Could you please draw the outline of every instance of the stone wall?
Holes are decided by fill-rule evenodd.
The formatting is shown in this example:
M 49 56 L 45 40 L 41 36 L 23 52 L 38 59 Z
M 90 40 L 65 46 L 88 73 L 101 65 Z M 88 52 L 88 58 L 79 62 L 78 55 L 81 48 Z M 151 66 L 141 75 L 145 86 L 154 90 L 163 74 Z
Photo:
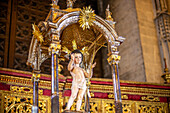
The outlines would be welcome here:
M 139 29 L 136 11 L 135 2 L 134 0 L 120 0 L 122 1 L 116 0 L 108 0 L 107 3 L 110 4 L 110 9 L 113 14 L 112 15 L 112 16 L 117 23 L 116 24 L 116 30 L 118 33 L 118 35 L 120 35 L 126 38 L 126 39 L 123 44 L 119 47 L 121 58 L 119 69 L 120 75 L 120 79 L 123 80 L 142 81 L 146 81 L 145 75 L 144 62 L 142 52 L 140 37 Z M 105 4 L 105 8 L 107 5 L 108 4 Z
M 113 14 L 112 15 L 116 22 L 116 30 L 118 34 L 126 38 L 126 39 L 119 49 L 121 57 L 122 57 L 120 63 L 119 67 L 120 75 L 120 79 L 124 80 L 141 81 L 153 82 L 158 83 L 162 83 L 163 79 L 161 78 L 162 72 L 162 70 L 160 56 L 157 37 L 156 32 L 156 28 L 154 22 L 154 8 L 152 2 L 152 0 L 127 0 L 120 0 L 122 1 L 116 0 L 107 0 L 107 1 L 104 5 L 104 10 L 107 6 L 107 4 L 110 4 L 110 9 Z
M 159 49 L 158 45 L 158 41 L 157 37 L 156 28 L 154 22 L 154 12 L 152 0 L 135 0 L 136 7 L 138 20 L 139 29 L 140 33 L 140 37 L 142 46 L 144 62 L 145 67 L 146 79 L 147 82 L 156 82 L 158 83 L 163 82 L 163 79 L 161 79 L 162 72 L 161 61 Z

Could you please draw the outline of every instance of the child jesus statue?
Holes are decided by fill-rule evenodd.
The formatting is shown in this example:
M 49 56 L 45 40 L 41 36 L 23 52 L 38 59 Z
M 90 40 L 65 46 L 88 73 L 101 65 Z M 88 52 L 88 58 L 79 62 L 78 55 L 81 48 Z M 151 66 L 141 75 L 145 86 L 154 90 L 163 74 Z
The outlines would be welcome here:
M 92 73 L 90 76 L 83 68 L 80 67 L 81 62 L 82 64 L 83 58 L 83 54 L 78 50 L 74 50 L 71 54 L 71 58 L 68 65 L 68 69 L 73 78 L 71 90 L 71 95 L 67 104 L 66 110 L 70 110 L 70 108 L 72 105 L 76 97 L 77 97 L 76 110 L 76 111 L 80 111 L 81 106 L 83 97 L 85 93 L 86 89 L 86 81 L 85 77 L 90 77 L 88 76 L 92 77 Z M 96 64 L 95 62 L 92 66 L 92 68 L 94 68 Z

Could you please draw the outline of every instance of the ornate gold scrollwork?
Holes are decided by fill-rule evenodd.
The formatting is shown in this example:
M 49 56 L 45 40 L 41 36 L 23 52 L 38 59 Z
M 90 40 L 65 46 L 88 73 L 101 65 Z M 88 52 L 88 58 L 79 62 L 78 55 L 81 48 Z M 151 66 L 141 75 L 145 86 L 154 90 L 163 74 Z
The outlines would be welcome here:
M 109 113 L 113 113 L 115 110 L 115 105 L 113 103 L 109 103 L 105 102 L 103 107 L 104 107 L 103 113 L 104 112 Z
M 114 98 L 114 94 L 110 94 L 112 93 L 108 94 L 108 98 Z
M 59 41 L 58 42 L 52 43 L 51 43 L 49 48 L 49 52 L 52 52 L 58 54 L 61 49 L 61 45 Z
M 92 91 L 90 94 L 91 97 L 94 97 L 94 93 Z
M 159 102 L 160 101 L 159 97 L 149 96 L 142 96 L 141 98 L 142 100 L 151 101 L 155 101 Z
M 31 109 L 33 102 L 32 98 L 27 98 L 20 96 L 21 97 L 17 96 L 13 96 L 7 95 L 8 96 L 4 96 L 4 102 L 5 112 L 8 113 L 15 113 L 13 112 L 18 113 L 31 113 Z M 47 109 L 46 102 L 45 100 L 40 100 L 39 103 L 39 109 L 40 107 L 39 111 L 42 113 L 46 113 Z
M 129 103 L 126 103 L 126 104 L 122 104 L 122 108 L 123 108 L 123 113 L 133 113 L 133 112 L 131 112 L 132 110 L 131 110 L 131 106 L 133 105 Z M 135 112 L 134 112 L 135 113 Z
M 55 33 L 55 29 L 53 29 L 52 32 L 51 36 L 52 34 L 52 41 L 48 49 L 50 55 L 52 51 L 53 54 L 54 53 L 59 54 L 59 52 L 61 49 L 60 38 L 59 40 L 60 36 L 56 34 Z
M 112 54 L 113 55 L 109 55 L 111 56 L 107 59 L 109 63 L 110 64 L 118 64 L 120 60 L 121 56 Z
M 32 73 L 32 80 L 34 78 L 39 79 L 41 75 L 40 74 Z
M 108 94 L 108 98 L 114 98 L 114 94 L 110 93 Z M 124 99 L 128 99 L 128 96 L 126 95 L 121 95 L 121 98 Z
M 141 113 L 167 113 L 167 111 L 164 106 L 160 105 L 152 104 L 142 105 L 142 104 L 138 106 L 138 112 Z
M 25 113 L 31 113 L 31 107 L 33 102 L 32 97 L 32 96 L 25 93 L 21 95 L 22 94 L 17 93 L 13 93 L 13 91 L 11 91 L 7 93 L 0 92 L 2 94 L 0 97 L 1 102 L 3 102 L 2 105 L 4 105 L 4 109 L 6 113 L 13 112 L 15 112 L 16 113 L 21 111 Z M 168 108 L 168 103 L 156 102 L 137 101 L 123 100 L 122 101 L 123 113 L 130 113 L 133 111 L 134 111 L 133 113 L 167 113 Z M 104 99 L 94 98 L 90 98 L 90 112 L 93 113 L 114 113 L 115 108 L 113 99 Z M 39 107 L 40 113 L 50 113 L 50 101 L 51 101 L 50 97 L 48 98 L 47 98 L 42 95 L 40 95 Z M 68 101 L 68 97 L 66 97 L 62 98 L 61 93 L 60 91 L 60 99 L 59 101 L 61 106 L 60 107 L 60 112 L 63 112 L 63 110 L 62 106 Z M 71 110 L 75 110 L 76 106 L 76 102 L 74 102 L 73 107 L 72 105 Z M 80 109 L 83 110 L 84 108 L 84 101 Z M 43 100 L 42 98 L 43 96 Z M 3 95 L 5 96 L 2 96 Z
M 61 49 L 61 45 L 60 42 L 56 42 L 58 43 L 51 43 L 50 48 L 54 49 L 55 50 L 60 50 Z
M 128 99 L 128 95 L 122 95 L 121 98 L 124 99 Z
M 98 110 L 97 109 L 99 106 L 97 102 L 91 102 L 90 105 L 91 106 L 90 111 L 92 111 L 92 113 L 98 113 Z
M 12 91 L 17 93 L 21 93 L 32 94 L 33 93 L 33 89 L 28 87 L 24 87 L 14 86 L 10 86 L 10 91 Z M 43 90 L 39 89 L 38 93 L 41 95 L 43 94 Z
M 165 97 L 169 97 L 170 95 L 169 90 L 161 89 L 146 88 L 132 87 L 123 87 L 122 85 L 121 90 L 123 93 L 121 98 L 124 99 L 128 99 L 128 96 L 125 94 L 143 95 L 143 101 L 122 100 L 123 113 L 156 113 L 168 113 L 168 103 L 164 102 L 159 102 L 158 99 L 159 96 Z M 0 104 L 3 108 L 3 112 L 14 112 L 16 113 L 16 109 L 19 113 L 19 110 L 26 113 L 30 113 L 32 101 L 31 87 L 30 90 L 26 88 L 17 89 L 19 85 L 20 86 L 27 86 L 32 87 L 32 84 L 30 79 L 26 78 L 16 77 L 4 75 L 0 75 L 0 82 L 3 83 L 7 84 L 18 85 L 17 87 L 13 86 L 10 86 L 11 90 L 9 91 L 4 91 L 0 90 Z M 91 94 L 91 96 L 94 98 L 90 98 L 90 111 L 94 113 L 114 113 L 114 99 L 112 98 L 107 99 L 95 98 L 92 95 L 95 92 L 105 92 L 109 93 L 112 97 L 114 97 L 113 93 L 112 86 L 94 85 L 92 84 L 90 88 Z M 51 100 L 50 96 L 48 96 L 40 95 L 40 102 L 39 106 L 42 107 L 40 113 L 50 113 Z M 49 81 L 46 81 L 40 80 L 40 88 L 51 90 L 51 85 Z M 62 96 L 63 91 L 58 94 L 60 95 L 60 99 L 59 101 L 61 106 L 60 108 L 60 112 L 64 111 L 63 110 L 62 106 L 68 101 L 68 99 L 66 100 L 67 97 L 62 97 Z M 64 87 L 64 83 L 59 83 L 60 90 L 63 90 L 63 87 L 70 89 L 71 87 L 71 83 L 67 83 Z M 112 80 L 108 79 L 103 79 L 93 78 L 93 80 L 103 81 L 107 81 L 109 82 Z M 140 84 L 144 84 L 141 82 L 142 83 L 137 82 L 133 82 L 127 81 L 126 83 Z M 75 103 L 71 109 L 75 110 L 76 103 Z M 148 83 L 153 85 L 157 85 L 159 84 Z M 27 72 L 26 72 L 23 74 L 32 74 Z M 84 104 L 84 103 L 82 105 L 82 110 L 85 109 L 83 108 Z M 168 85 L 161 85 L 164 86 L 170 86 Z M 132 91 L 130 92 L 125 92 L 127 91 Z M 40 94 L 42 94 L 41 90 Z M 153 101 L 154 99 L 155 97 L 155 101 Z M 18 72 L 19 74 L 19 71 L 15 71 Z M 44 76 L 46 75 L 41 75 Z M 27 91 L 22 91 L 25 90 Z M 147 95 L 149 96 L 144 96 Z

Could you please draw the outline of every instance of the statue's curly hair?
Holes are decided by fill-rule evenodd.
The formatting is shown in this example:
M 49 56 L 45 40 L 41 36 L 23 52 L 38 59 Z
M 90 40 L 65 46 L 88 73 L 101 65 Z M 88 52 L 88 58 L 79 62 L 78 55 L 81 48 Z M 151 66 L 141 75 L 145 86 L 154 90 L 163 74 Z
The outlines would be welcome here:
M 76 53 L 80 53 L 82 57 L 82 59 L 81 64 L 83 61 L 83 56 L 82 52 L 79 52 L 81 51 L 77 49 L 73 51 L 72 51 L 70 55 L 69 56 L 69 60 L 71 60 L 71 54 Z

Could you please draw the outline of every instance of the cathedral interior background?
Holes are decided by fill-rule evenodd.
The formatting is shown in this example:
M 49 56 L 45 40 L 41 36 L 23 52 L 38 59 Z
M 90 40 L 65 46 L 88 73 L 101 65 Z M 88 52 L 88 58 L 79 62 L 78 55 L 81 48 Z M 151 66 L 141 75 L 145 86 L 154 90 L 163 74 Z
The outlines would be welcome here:
M 105 19 L 106 18 L 105 11 L 108 5 L 109 4 L 112 17 L 116 23 L 115 25 L 115 29 L 118 34 L 126 38 L 119 48 L 121 59 L 119 65 L 119 73 L 121 90 L 122 94 L 123 112 L 128 113 L 140 113 L 144 112 L 163 113 L 168 113 L 170 110 L 170 37 L 170 0 L 76 0 L 73 7 L 82 9 L 85 6 L 91 6 L 95 13 Z M 0 76 L 0 112 L 16 112 L 19 108 L 15 107 L 11 108 L 11 105 L 20 105 L 25 103 L 25 112 L 31 112 L 30 110 L 32 103 L 32 93 L 33 93 L 31 80 L 32 68 L 26 64 L 27 62 L 31 40 L 33 33 L 32 24 L 37 24 L 41 21 L 45 20 L 50 10 L 52 1 L 50 0 L 1 0 L 0 3 Z M 114 105 L 112 101 L 114 98 L 113 93 L 111 68 L 107 60 L 108 56 L 107 47 L 102 47 L 97 53 L 95 60 L 97 64 L 94 70 L 94 74 L 92 80 L 90 89 L 92 98 L 90 99 L 91 112 L 96 113 L 112 113 L 114 110 Z M 40 98 L 39 105 L 40 111 L 45 113 L 51 111 L 50 93 L 51 89 L 50 75 L 51 73 L 51 60 L 49 57 L 41 66 L 41 76 L 39 86 L 39 92 Z M 60 97 L 61 95 L 60 105 L 63 105 L 68 101 L 68 97 L 70 94 L 71 82 L 71 78 L 67 68 L 68 61 L 60 61 L 64 68 L 61 72 L 64 78 L 60 78 L 59 82 Z M 81 28 L 76 23 L 63 31 L 62 37 L 76 38 L 81 32 Z M 67 9 L 66 0 L 59 0 L 58 4 L 61 9 Z M 60 112 L 64 109 L 60 106 Z M 28 95 L 21 96 L 26 93 Z M 71 108 L 74 109 L 75 105 Z

